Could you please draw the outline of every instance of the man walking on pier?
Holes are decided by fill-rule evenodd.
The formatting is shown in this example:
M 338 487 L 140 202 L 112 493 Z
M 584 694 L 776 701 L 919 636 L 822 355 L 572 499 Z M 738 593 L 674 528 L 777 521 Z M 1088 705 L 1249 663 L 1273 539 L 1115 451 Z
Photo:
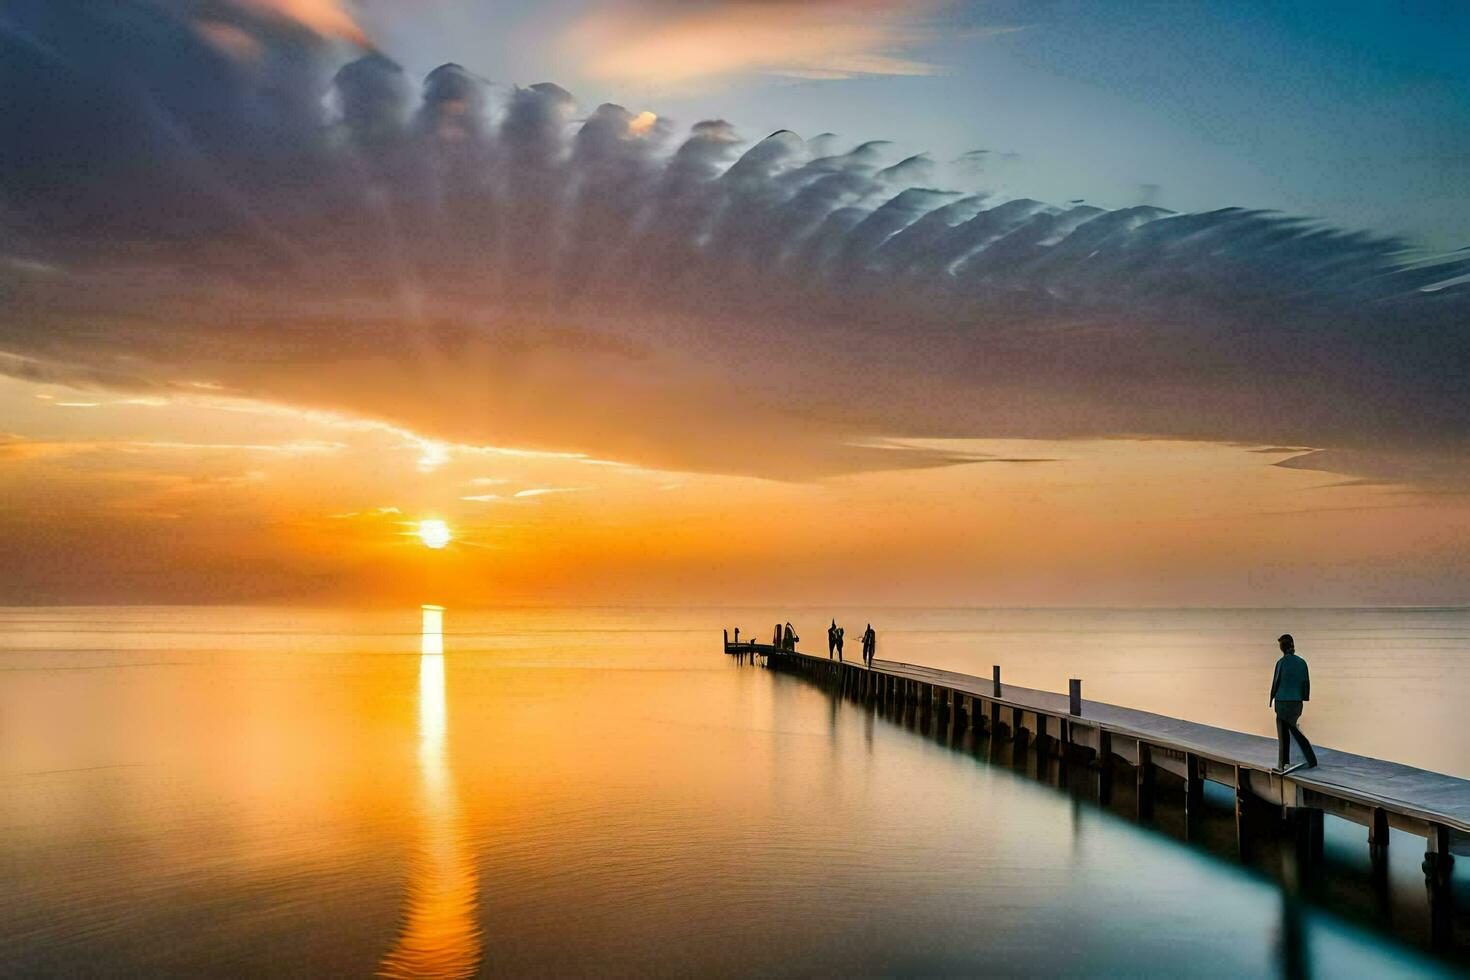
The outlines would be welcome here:
M 1274 703 L 1277 719 L 1279 771 L 1287 771 L 1290 745 L 1289 736 L 1294 737 L 1305 759 L 1304 767 L 1311 768 L 1317 766 L 1317 759 L 1310 743 L 1297 726 L 1305 701 L 1309 700 L 1309 674 L 1307 662 L 1295 653 L 1294 640 L 1290 634 L 1284 634 L 1277 638 L 1282 654 L 1276 665 L 1268 703 Z

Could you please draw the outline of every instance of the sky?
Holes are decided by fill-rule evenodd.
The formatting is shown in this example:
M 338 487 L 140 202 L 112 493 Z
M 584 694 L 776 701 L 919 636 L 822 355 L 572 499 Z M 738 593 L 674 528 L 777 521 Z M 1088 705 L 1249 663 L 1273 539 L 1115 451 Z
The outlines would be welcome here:
M 16 0 L 0 20 L 0 602 L 890 603 L 916 605 L 1416 605 L 1466 603 L 1470 578 L 1470 403 L 1462 394 L 1470 356 L 1470 72 L 1451 46 L 1470 21 L 1462 6 L 773 0 L 493 3 L 476 0 L 131 0 L 81 7 Z M 424 520 L 446 522 L 448 546 L 425 546 Z

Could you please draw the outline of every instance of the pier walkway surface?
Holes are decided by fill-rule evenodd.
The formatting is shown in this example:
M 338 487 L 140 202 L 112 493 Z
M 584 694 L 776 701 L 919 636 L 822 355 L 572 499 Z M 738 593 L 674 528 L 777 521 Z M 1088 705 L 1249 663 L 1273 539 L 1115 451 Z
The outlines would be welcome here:
M 726 642 L 726 652 L 765 656 L 768 665 L 817 674 L 834 672 L 880 699 L 894 698 L 952 711 L 956 725 L 965 725 L 967 717 L 977 730 L 1065 748 L 1082 747 L 1103 758 L 1118 756 L 1139 770 L 1142 782 L 1154 768 L 1175 773 L 1195 792 L 1201 779 L 1219 782 L 1281 807 L 1325 810 L 1368 826 L 1376 843 L 1386 847 L 1388 825 L 1427 838 L 1430 851 L 1448 861 L 1451 851 L 1470 855 L 1470 780 L 1318 746 L 1319 767 L 1276 773 L 1277 740 L 1125 707 L 1000 682 L 998 666 L 990 679 L 913 664 L 877 659 L 871 668 L 765 644 Z
M 1382 807 L 1427 821 L 1444 823 L 1464 833 L 1470 833 L 1470 780 L 1314 745 L 1320 762 L 1316 768 L 1293 771 L 1291 780 L 1305 788 L 1343 797 L 1365 805 Z M 1092 720 L 1110 731 L 1269 774 L 1277 760 L 1277 739 L 1226 729 L 1101 702 L 1082 700 L 1080 716 L 1069 715 L 1069 696 L 1002 683 L 999 701 L 1052 716 L 1075 718 L 1078 724 Z M 878 659 L 874 663 L 874 670 L 976 696 L 993 696 L 993 682 L 960 673 Z

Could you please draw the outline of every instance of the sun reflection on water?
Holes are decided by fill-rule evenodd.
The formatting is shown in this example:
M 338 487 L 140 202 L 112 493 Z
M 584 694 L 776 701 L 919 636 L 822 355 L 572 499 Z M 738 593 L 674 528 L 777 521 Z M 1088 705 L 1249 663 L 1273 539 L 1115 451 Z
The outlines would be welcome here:
M 394 945 L 381 962 L 378 975 L 388 977 L 458 977 L 474 975 L 482 958 L 482 938 L 478 920 L 478 879 L 465 837 L 453 775 L 447 759 L 446 740 L 448 725 L 442 631 L 443 607 L 425 605 L 423 611 L 418 710 L 420 787 L 419 832 L 412 858 L 406 908 Z

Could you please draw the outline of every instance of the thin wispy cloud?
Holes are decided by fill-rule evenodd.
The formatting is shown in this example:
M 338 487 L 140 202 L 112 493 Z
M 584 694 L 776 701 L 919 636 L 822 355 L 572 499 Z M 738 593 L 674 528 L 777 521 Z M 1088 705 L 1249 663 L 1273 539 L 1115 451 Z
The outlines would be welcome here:
M 646 0 L 603 6 L 583 16 L 568 29 L 561 43 L 589 77 L 630 84 L 678 87 L 736 74 L 767 74 L 806 78 L 838 79 L 864 75 L 927 75 L 941 69 L 917 53 L 939 36 L 933 19 L 953 4 L 942 0 L 727 0 L 695 3 Z
M 70 439 L 66 440 L 31 440 L 12 434 L 0 434 L 0 456 L 15 458 L 37 458 L 109 453 L 133 455 L 156 453 L 268 454 L 295 457 L 336 454 L 348 448 L 342 443 L 307 440 L 298 440 L 281 444 L 205 443 L 145 440 Z
M 324 36 L 339 38 L 365 45 L 370 43 L 366 35 L 346 6 L 341 0 L 226 0 L 237 7 L 280 16 L 296 22 Z M 217 23 L 205 20 L 206 24 Z
M 512 495 L 516 498 L 529 498 L 552 494 L 583 492 L 587 488 L 567 487 L 560 487 L 558 488 L 533 488 L 521 490 Z

